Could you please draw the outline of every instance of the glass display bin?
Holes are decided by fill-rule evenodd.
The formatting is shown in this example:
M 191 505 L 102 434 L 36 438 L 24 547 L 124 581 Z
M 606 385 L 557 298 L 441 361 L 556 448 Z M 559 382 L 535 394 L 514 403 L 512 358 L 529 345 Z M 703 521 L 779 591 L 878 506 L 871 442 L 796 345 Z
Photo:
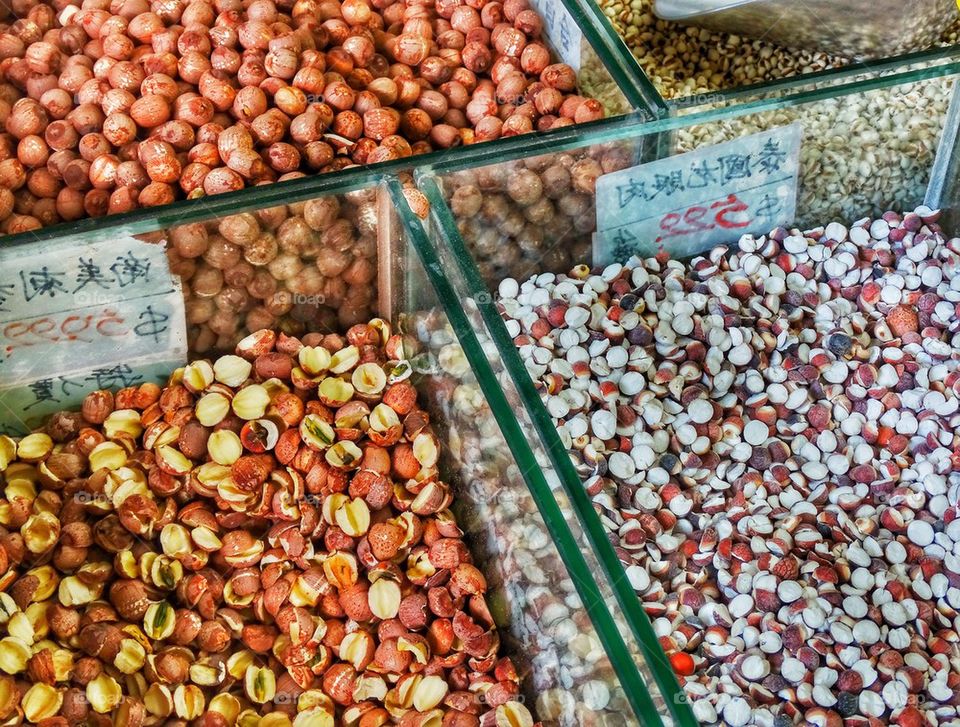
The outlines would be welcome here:
M 939 211 L 923 206 L 947 110 L 930 114 L 930 88 L 951 88 L 960 68 L 949 64 L 848 85 L 706 109 L 645 124 L 608 123 L 596 132 L 467 169 L 449 163 L 418 172 L 418 183 L 431 204 L 426 228 L 439 261 L 480 336 L 490 336 L 518 398 L 585 529 L 612 543 L 620 563 L 606 573 L 640 642 L 652 631 L 684 687 L 679 701 L 703 724 L 860 724 L 918 719 L 948 723 L 957 718 L 952 691 L 940 687 L 958 680 L 955 663 L 919 678 L 909 700 L 883 666 L 891 662 L 922 670 L 940 647 L 912 611 L 930 608 L 939 629 L 957 628 L 947 586 L 959 577 L 955 520 L 959 482 L 955 468 L 958 391 L 936 378 L 956 370 L 959 248 Z M 675 259 L 670 244 L 638 239 L 639 258 L 625 254 L 597 267 L 595 254 L 611 255 L 598 228 L 599 191 L 621 197 L 621 216 L 640 219 L 636 185 L 625 195 L 602 184 L 603 175 L 735 138 L 749 154 L 748 135 L 800 122 L 802 130 L 795 215 Z M 901 121 L 868 111 L 881 95 L 919 110 Z M 936 483 L 930 491 L 916 473 L 929 469 Z M 684 212 L 661 201 L 658 215 Z M 903 598 L 908 611 L 886 604 Z
M 636 111 L 651 115 L 660 106 L 658 97 L 603 16 L 583 0 L 511 5 L 509 24 L 500 10 L 480 17 L 479 10 L 465 8 L 451 26 L 453 6 L 425 9 L 422 17 L 404 27 L 402 2 L 372 9 L 365 3 L 281 3 L 254 7 L 252 18 L 235 9 L 188 12 L 183 29 L 180 5 L 136 17 L 138 8 L 120 8 L 103 30 L 111 39 L 105 52 L 98 36 L 110 9 L 91 14 L 78 3 L 8 3 L 0 23 L 4 83 L 0 85 L 0 183 L 0 233 L 11 234 L 147 207 L 179 206 L 178 201 L 293 179 L 302 174 L 331 174 L 353 165 L 368 165 L 438 150 L 457 155 L 473 143 Z M 498 21 L 507 34 L 498 51 L 489 35 Z M 538 108 L 533 96 L 549 87 Z
M 201 364 L 184 365 L 253 345 L 257 331 L 268 327 L 315 344 L 380 315 L 394 331 L 392 373 L 403 381 L 407 370 L 438 441 L 440 474 L 452 497 L 451 509 L 471 557 L 487 584 L 485 607 L 470 601 L 473 622 L 497 629 L 498 656 L 510 656 L 513 667 L 497 666 L 497 683 L 481 677 L 468 701 L 441 702 L 433 711 L 386 697 L 392 724 L 413 708 L 420 725 L 437 724 L 452 709 L 493 718 L 505 695 L 490 686 L 507 684 L 510 706 L 495 718 L 521 724 L 532 718 L 546 726 L 692 724 L 688 714 L 675 718 L 676 683 L 668 692 L 649 675 L 666 667 L 646 662 L 656 650 L 636 639 L 604 579 L 597 559 L 614 555 L 585 548 L 585 535 L 563 497 L 550 495 L 557 481 L 531 429 L 523 429 L 494 372 L 496 353 L 473 332 L 421 231 L 405 205 L 423 201 L 407 173 L 388 181 L 375 170 L 357 170 L 333 178 L 306 180 L 187 203 L 169 216 L 146 211 L 85 224 L 68 239 L 43 230 L 4 249 L 5 318 L 0 477 L 7 498 L 15 498 L 30 466 L 26 444 L 6 449 L 29 430 L 55 432 L 74 419 L 49 413 L 83 406 L 88 426 L 97 428 L 88 391 L 108 388 L 122 398 L 168 381 L 180 391 L 205 369 Z M 315 709 L 283 675 L 276 698 L 260 707 L 243 681 L 228 676 L 213 693 L 202 676 L 179 687 L 170 711 L 191 716 L 201 690 L 210 709 L 222 713 L 227 696 L 212 702 L 216 691 L 233 694 L 244 709 L 236 724 L 257 724 L 258 715 L 277 709 L 290 717 L 271 715 L 269 725 L 291 724 L 293 709 Z M 152 716 L 165 705 L 134 676 L 127 680 L 109 664 L 103 676 L 123 685 L 124 709 L 139 709 L 128 700 L 145 701 Z M 66 683 L 56 680 L 50 701 L 18 707 L 32 715 L 55 716 Z M 270 618 L 230 596 L 240 619 L 235 629 Z M 366 710 L 377 703 L 378 666 L 364 675 Z M 76 482 L 70 485 L 102 516 L 98 498 Z M 338 701 L 337 724 L 356 724 L 345 702 Z M 189 446 L 169 436 L 151 445 L 164 451 Z M 0 504 L 0 524 L 11 526 L 9 500 Z M 492 671 L 493 661 L 470 660 L 471 670 Z M 305 495 L 304 503 L 322 506 L 326 493 Z M 271 378 L 274 395 L 289 386 Z M 170 642 L 149 646 L 166 655 Z M 205 667 L 211 657 L 204 652 L 195 655 Z M 149 533 L 134 549 L 152 545 Z M 47 496 L 47 478 L 35 486 Z M 105 704 L 95 690 L 95 711 Z M 278 663 L 262 657 L 263 669 Z M 59 549 L 52 562 L 64 564 Z
M 597 0 L 597 5 L 614 25 L 667 105 L 693 105 L 770 86 L 802 84 L 825 77 L 873 73 L 891 65 L 903 68 L 919 59 L 933 60 L 955 55 L 957 39 L 957 8 L 946 0 L 934 0 L 911 5 L 911 16 L 893 39 L 888 28 L 890 13 L 877 3 L 862 11 L 848 3 L 781 4 L 764 0 L 743 2 L 689 3 L 670 0 L 636 0 L 630 4 L 616 0 Z M 835 33 L 836 27 L 849 27 L 849 32 Z M 812 23 L 806 12 L 819 19 Z

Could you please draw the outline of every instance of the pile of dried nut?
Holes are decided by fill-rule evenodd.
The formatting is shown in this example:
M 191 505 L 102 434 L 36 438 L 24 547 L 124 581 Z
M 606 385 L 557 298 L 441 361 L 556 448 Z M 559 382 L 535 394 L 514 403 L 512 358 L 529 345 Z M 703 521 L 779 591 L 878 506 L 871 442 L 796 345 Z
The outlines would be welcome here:
M 88 395 L 80 412 L 55 414 L 44 430 L 20 439 L 0 438 L 0 470 L 5 487 L 0 512 L 4 589 L 0 594 L 0 711 L 3 717 L 52 727 L 80 724 L 196 724 L 203 725 L 468 727 L 535 724 L 518 700 L 519 678 L 509 659 L 499 657 L 499 639 L 485 601 L 486 581 L 472 561 L 449 507 L 452 497 L 436 471 L 440 447 L 417 397 L 399 341 L 382 320 L 352 327 L 345 336 L 310 334 L 300 340 L 262 329 L 241 342 L 235 354 L 177 369 L 166 388 L 149 385 Z
M 654 0 L 596 0 L 598 5 L 633 52 L 645 72 L 663 96 L 669 99 L 707 94 L 719 90 L 767 82 L 846 65 L 851 61 L 839 56 L 810 50 L 785 48 L 765 40 L 732 35 L 694 26 L 687 26 L 657 18 L 654 9 Z M 944 30 L 940 43 L 944 45 L 956 44 L 960 22 L 955 22 Z
M 664 259 L 637 259 L 596 270 L 581 265 L 566 275 L 543 274 L 522 284 L 509 278 L 500 285 L 500 307 L 529 374 L 535 379 L 626 569 L 700 721 L 730 725 L 960 725 L 960 239 L 947 239 L 936 224 L 938 213 L 921 208 L 844 225 L 834 222 L 805 232 L 780 228 L 763 237 L 743 236 L 731 251 L 721 246 L 687 264 Z
M 413 315 L 404 328 L 416 336 L 409 345 L 413 369 L 423 374 L 421 390 L 440 414 L 437 419 L 455 477 L 457 519 L 470 543 L 475 562 L 481 562 L 489 584 L 488 601 L 498 624 L 509 624 L 500 629 L 503 644 L 512 644 L 515 666 L 528 677 L 535 695 L 535 715 L 552 727 L 624 727 L 635 724 L 635 717 L 575 584 L 517 462 L 446 315 L 438 308 Z M 600 572 L 593 552 L 584 550 L 588 566 Z M 543 464 L 546 481 L 556 480 L 549 462 Z M 560 508 L 570 509 L 561 491 L 555 491 Z M 602 581 L 597 584 L 605 595 L 610 589 Z M 575 520 L 571 527 L 575 538 L 579 534 Z M 503 386 L 512 391 L 510 381 Z
M 417 153 L 601 118 L 604 112 L 601 102 L 578 95 L 578 74 L 567 64 L 555 63 L 541 37 L 542 21 L 526 0 L 460 2 L 334 0 L 12 0 L 13 17 L 0 18 L 0 118 L 6 133 L 0 135 L 0 231 L 10 234 L 65 221 L 120 212 L 320 172 L 400 158 Z
M 370 318 L 377 291 L 377 190 L 370 189 L 232 215 L 202 223 L 193 223 L 172 228 L 165 236 L 171 272 L 180 279 L 184 294 L 189 350 L 194 355 L 206 355 L 211 351 L 231 351 L 236 340 L 262 328 L 278 328 L 293 336 L 309 331 L 340 331 Z
M 524 277 L 534 272 L 563 272 L 589 255 L 596 226 L 595 187 L 598 176 L 626 168 L 633 163 L 635 148 L 630 144 L 612 144 L 590 148 L 588 152 L 543 155 L 516 162 L 460 171 L 444 178 L 444 190 L 459 231 L 485 280 L 494 284 L 505 277 Z

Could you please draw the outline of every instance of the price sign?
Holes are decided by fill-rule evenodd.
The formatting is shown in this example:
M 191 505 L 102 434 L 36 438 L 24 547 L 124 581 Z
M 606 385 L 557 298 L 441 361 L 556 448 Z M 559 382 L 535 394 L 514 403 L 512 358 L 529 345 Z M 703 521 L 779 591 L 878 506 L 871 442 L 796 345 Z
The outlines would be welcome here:
M 186 359 L 184 304 L 179 279 L 170 273 L 163 246 L 126 238 L 88 243 L 57 241 L 0 249 L 0 422 L 22 432 L 45 414 L 76 405 L 89 390 L 126 386 L 157 378 Z
M 764 233 L 793 219 L 795 213 L 799 154 L 802 130 L 799 123 L 605 175 L 599 178 L 596 189 L 597 231 L 594 236 L 594 262 L 599 265 L 624 261 L 633 255 L 649 258 L 662 249 L 677 258 L 693 255 L 722 242 L 734 241 L 746 232 Z
M 563 62 L 568 64 L 575 70 L 579 72 L 581 67 L 581 51 L 583 40 L 583 34 L 573 17 L 560 0 L 532 0 L 531 6 L 541 17 L 543 21 L 543 32 L 550 44 Z

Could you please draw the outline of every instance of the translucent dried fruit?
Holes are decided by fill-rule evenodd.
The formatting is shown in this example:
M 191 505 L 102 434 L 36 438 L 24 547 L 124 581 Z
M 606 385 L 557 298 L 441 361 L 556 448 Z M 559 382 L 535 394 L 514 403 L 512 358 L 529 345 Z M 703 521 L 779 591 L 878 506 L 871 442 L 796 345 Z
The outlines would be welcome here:
M 232 403 L 232 407 L 235 414 L 242 419 L 247 420 L 259 419 L 263 417 L 270 402 L 270 395 L 264 386 L 257 384 L 253 384 L 242 389 L 235 394 Z
M 89 604 L 99 599 L 102 593 L 102 585 L 92 585 L 85 582 L 76 576 L 68 576 L 60 582 L 58 590 L 58 599 L 62 605 L 69 607 L 84 605 Z
M 533 727 L 534 721 L 532 716 L 527 708 L 521 703 L 515 701 L 511 701 L 497 707 L 495 714 L 496 727 Z
M 114 660 L 114 666 L 121 672 L 125 674 L 133 674 L 142 669 L 146 659 L 146 650 L 142 644 L 135 639 L 128 638 L 122 640 L 120 644 L 120 650 Z
M 302 369 L 308 374 L 312 376 L 317 376 L 327 371 L 331 362 L 331 355 L 324 347 L 303 347 L 298 354 L 298 361 Z
M 259 668 L 251 664 L 247 669 L 244 676 L 244 690 L 248 698 L 256 704 L 263 704 L 272 700 L 276 693 L 276 676 L 270 668 Z
M 102 673 L 87 684 L 85 692 L 88 702 L 93 710 L 101 714 L 107 714 L 119 704 L 122 698 L 122 690 L 116 680 L 106 674 Z
M 359 349 L 354 344 L 343 348 L 334 353 L 330 360 L 329 370 L 331 373 L 339 375 L 351 370 L 359 363 L 360 355 Z
M 89 456 L 89 466 L 92 471 L 96 471 L 101 469 L 116 470 L 122 467 L 126 464 L 128 457 L 126 450 L 114 441 L 107 441 L 99 444 L 92 450 Z
M 27 663 L 31 655 L 30 645 L 15 637 L 6 637 L 0 640 L 0 669 L 9 674 L 14 675 L 22 672 L 26 669 Z
M 213 365 L 214 376 L 217 381 L 227 386 L 235 388 L 239 387 L 249 378 L 252 368 L 252 364 L 248 361 L 236 355 L 226 355 L 217 359 Z
M 176 614 L 174 608 L 164 600 L 150 605 L 144 617 L 144 633 L 153 640 L 161 640 L 166 638 L 172 634 L 176 621 Z
M 189 531 L 183 526 L 177 523 L 171 523 L 164 526 L 160 533 L 160 542 L 163 553 L 169 556 L 174 557 L 180 556 L 188 554 L 192 551 L 192 541 Z
M 332 426 L 317 415 L 313 414 L 309 414 L 304 417 L 300 424 L 299 430 L 302 441 L 309 447 L 314 450 L 319 451 L 325 450 L 335 442 L 336 437 L 335 432 Z
M 219 550 L 222 546 L 222 542 L 215 532 L 207 527 L 201 526 L 193 529 L 190 534 L 193 543 L 203 550 L 211 553 Z
M 21 701 L 21 707 L 25 717 L 29 722 L 37 723 L 44 719 L 52 717 L 58 713 L 63 703 L 63 694 L 53 686 L 43 683 L 35 683 L 24 694 Z
M 17 448 L 17 443 L 10 437 L 6 435 L 0 435 L 0 472 L 4 472 L 16 456 Z
M 203 693 L 199 687 L 191 684 L 181 684 L 176 687 L 173 696 L 174 708 L 177 715 L 183 719 L 188 720 L 193 720 L 199 718 L 206 706 L 206 701 Z
M 329 377 L 324 379 L 320 383 L 317 390 L 318 395 L 322 403 L 328 406 L 339 407 L 352 399 L 354 394 L 354 389 L 351 383 L 335 377 Z
M 436 438 L 431 433 L 421 433 L 415 439 L 413 443 L 413 454 L 423 468 L 428 468 L 436 466 L 439 455 L 439 450 Z
M 31 644 L 36 640 L 37 636 L 33 624 L 25 611 L 14 613 L 7 623 L 7 629 L 8 635 L 17 639 L 27 644 Z M 40 604 L 32 604 L 36 606 Z
M 399 427 L 401 423 L 398 416 L 394 410 L 385 404 L 381 403 L 375 406 L 369 417 L 370 428 L 377 432 L 386 432 L 395 427 Z
M 335 723 L 333 713 L 317 707 L 303 711 L 299 711 L 293 722 L 293 727 L 334 727 Z
M 327 463 L 336 468 L 345 470 L 354 469 L 359 466 L 363 458 L 363 454 L 359 447 L 354 443 L 349 441 L 339 441 L 328 449 L 325 455 L 325 459 Z
M 225 466 L 230 466 L 242 456 L 243 448 L 241 440 L 235 432 L 228 430 L 219 430 L 212 433 L 208 439 L 207 448 L 208 454 L 215 463 Z
M 103 425 L 104 433 L 107 439 L 116 439 L 120 434 L 125 434 L 135 439 L 139 437 L 143 432 L 140 413 L 133 409 L 126 409 L 118 409 L 110 413 Z
M 356 559 L 352 554 L 341 552 L 333 552 L 324 560 L 323 569 L 329 583 L 341 590 L 345 590 L 356 583 L 358 578 L 358 565 Z
M 386 387 L 386 375 L 382 367 L 378 364 L 371 362 L 359 365 L 353 372 L 351 379 L 355 390 L 361 394 L 368 395 L 375 395 L 380 393 Z
M 241 710 L 241 705 L 239 700 L 234 695 L 226 693 L 219 693 L 211 699 L 208 709 L 223 716 L 228 724 L 233 724 L 236 720 Z
M 269 419 L 257 419 L 246 423 L 241 430 L 240 435 L 241 442 L 246 450 L 255 453 L 263 453 L 274 449 L 279 438 L 280 432 L 276 423 Z
M 348 662 L 359 672 L 363 670 L 372 662 L 375 648 L 374 641 L 370 634 L 364 631 L 356 631 L 346 635 L 340 643 L 339 652 L 340 658 Z
M 218 392 L 210 392 L 201 397 L 195 406 L 194 412 L 197 419 L 203 426 L 212 427 L 218 424 L 229 414 L 231 406 L 231 401 L 225 394 Z
M 154 716 L 162 719 L 170 715 L 173 711 L 174 707 L 172 694 L 169 688 L 165 685 L 158 683 L 152 683 L 146 691 L 143 696 L 144 705 L 149 713 Z
M 352 696 L 354 701 L 359 702 L 369 701 L 382 702 L 385 700 L 388 690 L 386 682 L 383 677 L 373 674 L 362 674 L 356 678 Z
M 442 677 L 435 675 L 431 675 L 423 678 L 416 686 L 414 690 L 413 701 L 414 708 L 422 712 L 428 711 L 438 706 L 446 696 L 449 690 L 448 684 Z
M 30 552 L 36 554 L 42 554 L 53 548 L 59 538 L 61 530 L 60 521 L 54 514 L 47 512 L 41 512 L 29 517 L 20 530 L 25 545 Z
M 189 673 L 191 682 L 200 686 L 216 686 L 222 684 L 227 677 L 226 664 L 221 661 L 216 663 L 209 663 L 199 662 L 191 665 Z
M 368 601 L 371 612 L 377 617 L 383 620 L 391 619 L 397 616 L 402 598 L 401 590 L 398 583 L 384 576 L 371 585 L 368 594 Z
M 181 476 L 190 472 L 193 467 L 193 463 L 181 452 L 177 449 L 171 446 L 160 446 L 155 451 L 156 461 L 161 470 L 173 476 Z
M 215 376 L 214 369 L 210 362 L 205 360 L 199 360 L 190 363 L 183 369 L 182 381 L 183 385 L 192 393 L 198 393 L 203 391 L 211 385 L 214 381 Z
M 359 498 L 354 498 L 340 506 L 335 513 L 335 522 L 342 531 L 352 537 L 360 537 L 367 533 L 370 526 L 370 511 L 365 501 Z
M 32 433 L 22 438 L 17 445 L 17 457 L 24 462 L 39 462 L 48 456 L 53 450 L 54 443 L 50 436 L 44 433 Z

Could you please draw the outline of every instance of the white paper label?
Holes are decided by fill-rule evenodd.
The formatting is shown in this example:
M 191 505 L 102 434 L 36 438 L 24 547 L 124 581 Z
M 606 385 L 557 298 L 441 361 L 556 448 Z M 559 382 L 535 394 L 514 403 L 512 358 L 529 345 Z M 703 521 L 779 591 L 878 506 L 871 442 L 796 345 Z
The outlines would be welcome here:
M 566 63 L 579 73 L 581 66 L 581 51 L 583 40 L 582 32 L 572 16 L 560 0 L 532 0 L 532 8 L 537 11 L 543 21 L 543 33 L 562 61 Z
M 697 254 L 719 243 L 735 241 L 744 233 L 765 233 L 774 227 L 792 221 L 795 215 L 799 158 L 802 130 L 800 123 L 790 125 L 601 176 L 596 187 L 597 231 L 594 236 L 594 264 L 601 265 L 624 261 L 633 255 L 648 257 L 663 249 L 676 259 Z
M 187 352 L 183 296 L 178 278 L 171 275 L 163 246 L 126 238 L 79 244 L 68 241 L 44 242 L 0 250 L 0 412 L 0 421 L 23 430 L 48 413 L 77 405 L 87 392 L 98 388 L 115 388 L 156 379 L 162 367 L 167 371 L 185 361 Z

